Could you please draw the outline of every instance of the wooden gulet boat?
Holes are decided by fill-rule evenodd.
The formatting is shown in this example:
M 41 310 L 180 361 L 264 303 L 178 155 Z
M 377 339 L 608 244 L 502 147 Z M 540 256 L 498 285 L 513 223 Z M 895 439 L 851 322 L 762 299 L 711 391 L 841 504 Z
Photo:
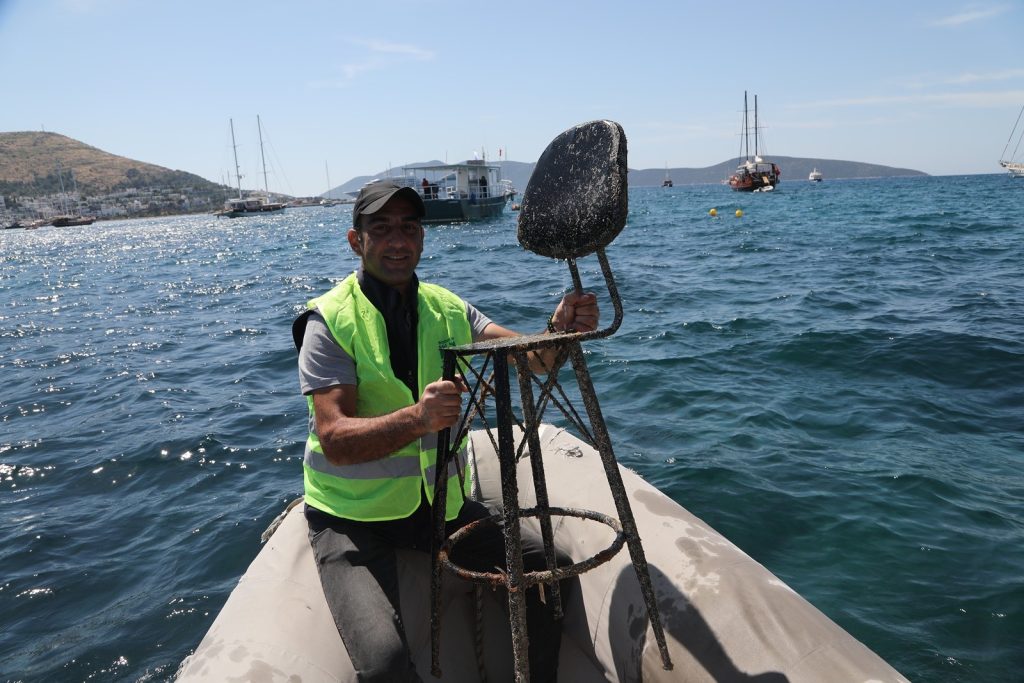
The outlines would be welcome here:
M 64 227 L 90 225 L 95 222 L 96 218 L 92 216 L 70 215 L 55 216 L 51 221 L 51 225 L 55 227 Z
M 243 195 L 240 183 L 241 175 L 237 157 L 237 147 L 234 134 L 233 119 L 229 120 L 236 173 L 236 178 L 238 190 L 238 197 L 226 200 L 223 209 L 215 212 L 216 216 L 231 218 L 254 215 L 262 215 L 283 211 L 287 205 L 281 202 L 271 201 L 268 187 L 265 160 L 263 149 L 262 129 L 259 117 L 257 116 L 261 157 L 265 186 L 264 194 L 252 194 L 247 197 Z
M 754 114 L 753 135 L 754 139 L 753 156 L 751 156 L 749 140 L 751 128 L 749 124 L 747 91 L 744 95 L 743 138 L 744 159 L 740 162 L 734 174 L 729 177 L 728 184 L 733 190 L 746 192 L 769 191 L 773 190 L 780 181 L 781 171 L 776 164 L 766 160 L 760 157 L 757 94 L 754 99 Z
M 61 197 L 63 205 L 64 214 L 52 217 L 49 222 L 53 227 L 66 227 L 91 225 L 97 219 L 93 216 L 86 216 L 81 214 L 77 207 L 78 199 L 77 183 L 73 171 L 69 168 L 69 172 L 74 188 L 75 206 L 73 211 L 64 184 L 63 175 L 60 163 L 58 161 L 57 168 L 57 174 L 61 189 Z

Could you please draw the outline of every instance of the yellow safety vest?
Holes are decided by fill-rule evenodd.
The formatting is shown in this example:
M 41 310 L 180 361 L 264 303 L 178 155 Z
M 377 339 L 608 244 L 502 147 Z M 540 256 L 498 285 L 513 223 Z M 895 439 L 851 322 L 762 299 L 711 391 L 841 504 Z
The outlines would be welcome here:
M 424 489 L 432 505 L 436 462 L 436 434 L 428 434 L 382 459 L 350 465 L 333 465 L 324 455 L 317 435 L 311 431 L 307 440 L 304 459 L 305 503 L 337 517 L 363 521 L 396 520 L 411 515 L 420 504 L 420 489 Z M 353 273 L 329 292 L 308 302 L 307 307 L 318 309 L 337 343 L 355 360 L 358 390 L 356 415 L 367 417 L 383 415 L 414 404 L 418 398 L 413 396 L 407 385 L 395 376 L 391 366 L 385 320 L 361 289 Z M 417 320 L 418 386 L 420 396 L 426 385 L 442 377 L 441 347 L 471 343 L 472 335 L 464 301 L 440 286 L 418 283 Z M 455 463 L 449 463 L 449 481 L 446 505 L 446 520 L 457 517 L 471 484 L 467 474 L 464 491 L 459 488 Z M 312 396 L 306 396 L 311 424 L 316 424 Z M 465 443 L 459 451 L 460 467 L 465 468 Z

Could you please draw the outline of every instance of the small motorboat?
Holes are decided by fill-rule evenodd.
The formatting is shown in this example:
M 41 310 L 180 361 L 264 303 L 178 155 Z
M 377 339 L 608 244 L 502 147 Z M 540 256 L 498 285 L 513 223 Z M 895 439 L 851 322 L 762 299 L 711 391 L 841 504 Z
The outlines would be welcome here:
M 709 682 L 749 680 L 818 683 L 825 681 L 907 682 L 903 676 L 720 534 L 634 473 L 620 467 L 645 552 L 674 669 L 665 671 L 646 613 L 644 599 L 627 550 L 581 576 L 565 607 L 559 681 L 580 683 L 596 681 Z M 323 596 L 300 504 L 291 507 L 243 576 L 194 653 L 180 664 L 177 681 L 300 681 L 304 683 L 356 681 L 355 674 Z M 584 509 L 615 516 L 615 508 L 598 452 L 563 429 L 544 424 L 539 431 L 551 506 Z M 458 682 L 480 680 L 474 649 L 473 587 L 452 575 L 444 575 L 440 649 L 441 680 Z M 398 551 L 402 616 L 415 665 L 422 679 L 431 681 L 430 559 L 425 553 Z M 490 682 L 513 680 L 511 641 L 501 592 L 483 591 L 482 665 Z M 554 543 L 579 563 L 609 545 L 613 532 L 604 525 L 576 517 L 554 517 Z M 475 497 L 493 508 L 501 504 L 499 468 L 492 440 L 481 430 L 471 433 L 469 460 Z M 519 498 L 524 507 L 535 504 L 529 457 L 518 462 Z

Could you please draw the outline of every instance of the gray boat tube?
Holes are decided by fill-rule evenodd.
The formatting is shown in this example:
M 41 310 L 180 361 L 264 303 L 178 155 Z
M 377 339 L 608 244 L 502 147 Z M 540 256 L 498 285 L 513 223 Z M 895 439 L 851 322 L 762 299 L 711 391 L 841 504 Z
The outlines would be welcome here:
M 711 682 L 755 680 L 798 683 L 843 682 L 903 682 L 907 679 L 720 534 L 625 467 L 623 477 L 646 553 L 675 670 L 665 671 L 645 613 L 642 595 L 626 550 L 580 578 L 580 589 L 572 592 L 565 611 L 559 681 L 580 683 L 595 681 Z M 177 681 L 346 682 L 357 680 L 325 602 L 307 536 L 301 504 L 290 510 L 239 582 L 198 647 L 179 667 Z M 540 431 L 551 506 L 592 510 L 614 516 L 615 510 L 597 452 L 567 432 L 545 424 Z M 442 681 L 479 681 L 474 645 L 472 586 L 449 574 L 445 577 L 441 645 Z M 425 553 L 399 551 L 402 614 L 416 667 L 424 681 L 437 680 L 430 677 L 430 560 Z M 500 592 L 483 591 L 483 657 L 489 681 L 512 681 L 511 644 Z M 605 525 L 582 519 L 555 517 L 555 543 L 578 562 L 610 544 L 612 532 Z M 476 497 L 490 506 L 501 504 L 497 457 L 485 432 L 472 432 L 471 457 Z M 530 465 L 525 458 L 518 467 L 521 506 L 534 505 Z

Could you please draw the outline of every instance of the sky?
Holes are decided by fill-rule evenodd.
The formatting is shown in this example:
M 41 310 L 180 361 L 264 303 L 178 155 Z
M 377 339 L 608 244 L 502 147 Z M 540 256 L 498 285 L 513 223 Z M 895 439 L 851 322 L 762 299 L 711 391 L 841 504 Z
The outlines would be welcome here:
M 765 154 L 859 161 L 914 169 L 937 175 L 993 173 L 1024 100 L 1024 3 L 1020 0 L 803 2 L 577 1 L 439 2 L 434 0 L 243 2 L 232 0 L 0 0 L 0 131 L 54 131 L 114 154 L 235 184 L 229 121 L 233 120 L 243 188 L 263 187 L 257 115 L 262 125 L 268 189 L 297 196 L 320 194 L 352 178 L 408 163 L 475 158 L 534 162 L 554 136 L 576 124 L 597 119 L 615 119 L 627 132 L 629 168 L 701 168 L 739 156 L 744 90 L 757 95 Z

